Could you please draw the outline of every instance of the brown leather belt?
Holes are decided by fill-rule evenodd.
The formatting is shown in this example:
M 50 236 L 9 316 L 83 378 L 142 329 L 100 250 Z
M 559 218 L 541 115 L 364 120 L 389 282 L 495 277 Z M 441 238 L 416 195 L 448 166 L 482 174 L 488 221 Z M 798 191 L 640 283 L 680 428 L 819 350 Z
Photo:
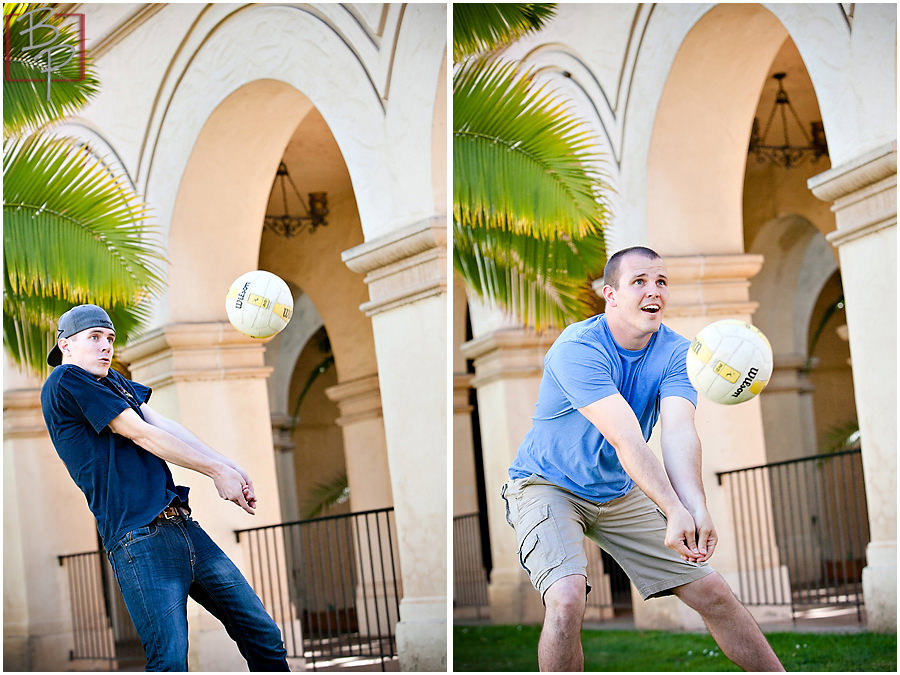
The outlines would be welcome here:
M 190 511 L 187 507 L 170 505 L 159 514 L 156 519 L 159 520 L 169 520 L 190 515 Z

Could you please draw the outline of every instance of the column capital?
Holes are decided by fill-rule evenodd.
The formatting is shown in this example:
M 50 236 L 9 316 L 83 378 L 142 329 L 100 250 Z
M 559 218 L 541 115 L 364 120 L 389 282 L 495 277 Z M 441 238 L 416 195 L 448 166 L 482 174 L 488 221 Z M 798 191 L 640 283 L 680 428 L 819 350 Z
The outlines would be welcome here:
M 5 438 L 44 436 L 48 435 L 41 408 L 40 397 L 40 388 L 29 388 L 4 391 L 3 396 L 3 425 Z
M 335 422 L 339 426 L 345 426 L 369 419 L 374 419 L 382 416 L 382 405 L 379 379 L 377 375 L 371 375 L 338 384 L 327 388 L 324 393 L 332 401 L 338 405 L 341 415 Z
M 887 228 L 896 226 L 897 215 L 896 194 L 896 173 L 897 167 L 896 140 L 809 179 L 807 185 L 816 197 L 827 202 L 832 202 L 831 210 L 836 214 L 837 230 L 827 235 L 828 241 L 837 247 Z
M 471 385 L 477 387 L 499 379 L 540 377 L 543 369 L 543 359 L 553 342 L 559 335 L 559 331 L 547 331 L 539 333 L 529 329 L 518 328 L 498 330 L 476 338 L 461 345 L 460 350 L 464 356 L 475 360 L 476 373 L 471 380 Z
M 469 413 L 473 410 L 473 406 L 469 403 L 469 392 L 472 385 L 473 375 L 469 373 L 453 373 L 453 413 Z
M 274 450 L 278 453 L 292 453 L 295 447 L 292 439 L 293 423 L 293 418 L 285 413 L 272 413 L 270 417 L 272 429 Z
M 666 310 L 667 317 L 752 315 L 759 303 L 749 300 L 750 279 L 761 270 L 765 257 L 755 254 L 725 254 L 721 255 L 680 256 L 663 256 L 669 274 L 670 297 Z
M 264 343 L 241 334 L 226 322 L 169 324 L 152 330 L 127 345 L 120 353 L 138 380 L 150 387 L 159 387 L 186 381 L 200 381 L 251 378 L 266 378 L 273 369 L 264 365 Z
M 364 280 L 369 286 L 370 300 L 359 307 L 369 317 L 428 297 L 445 294 L 447 282 L 446 265 L 447 230 L 445 217 L 436 216 L 412 224 L 343 252 L 342 259 L 351 270 L 366 275 Z
M 773 372 L 768 384 L 763 392 L 763 396 L 778 392 L 794 392 L 805 394 L 814 391 L 815 387 L 810 381 L 807 371 L 807 358 L 801 354 L 775 354 L 773 361 Z M 811 365 L 815 365 L 819 360 L 814 358 Z

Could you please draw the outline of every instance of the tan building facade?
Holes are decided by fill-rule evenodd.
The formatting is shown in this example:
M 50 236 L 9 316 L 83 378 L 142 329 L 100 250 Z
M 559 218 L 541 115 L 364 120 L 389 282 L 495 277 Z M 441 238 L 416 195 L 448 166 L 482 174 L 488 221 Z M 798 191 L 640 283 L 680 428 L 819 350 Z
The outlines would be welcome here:
M 395 630 L 401 667 L 410 671 L 446 669 L 446 335 L 447 22 L 445 5 L 86 4 L 66 7 L 84 15 L 87 48 L 92 49 L 102 84 L 99 97 L 60 130 L 89 142 L 97 153 L 124 171 L 148 203 L 166 246 L 167 293 L 155 302 L 152 323 L 141 336 L 119 350 L 134 379 L 153 387 L 152 405 L 243 466 L 254 480 L 260 505 L 254 518 L 222 502 L 206 477 L 176 468 L 175 481 L 191 486 L 194 514 L 246 575 L 248 550 L 235 541 L 234 530 L 301 519 L 313 485 L 346 473 L 349 501 L 331 512 L 394 508 L 399 578 L 391 580 L 400 598 Z M 4 382 L 4 656 L 7 669 L 66 670 L 73 631 L 66 580 L 56 557 L 97 549 L 96 529 L 87 505 L 54 452 L 40 417 L 39 380 L 7 370 Z M 224 299 L 231 281 L 252 269 L 270 270 L 290 284 L 296 312 L 287 330 L 268 342 L 245 338 L 226 321 Z M 328 226 L 287 238 L 263 227 L 265 214 L 280 212 L 282 201 L 273 184 L 282 161 L 300 193 L 327 192 Z M 241 670 L 244 661 L 220 625 L 193 603 L 189 605 L 191 669 L 214 671 Z M 334 359 L 298 407 L 299 392 L 327 353 Z
M 687 337 L 718 318 L 751 320 L 770 337 L 776 372 L 760 398 L 731 408 L 700 401 L 696 418 L 704 448 L 704 484 L 721 539 L 713 564 L 737 590 L 739 550 L 732 503 L 716 477 L 720 472 L 815 455 L 830 427 L 858 419 L 868 507 L 869 537 L 862 586 L 869 629 L 896 631 L 896 414 L 896 329 L 896 7 L 892 5 L 754 4 L 561 4 L 557 15 L 541 32 L 515 43 L 505 54 L 537 69 L 543 82 L 566 97 L 597 138 L 603 169 L 612 187 L 613 219 L 607 238 L 609 252 L 640 243 L 660 251 L 669 266 L 671 297 L 665 323 Z M 455 409 L 454 467 L 484 466 L 485 501 L 454 501 L 454 515 L 486 509 L 490 542 L 490 618 L 497 623 L 542 620 L 543 609 L 516 557 L 514 532 L 506 525 L 499 489 L 530 422 L 546 349 L 555 335 L 537 335 L 482 307 L 454 298 L 454 323 L 471 321 L 471 337 L 454 334 L 456 399 L 465 403 L 464 386 L 476 389 L 482 457 L 472 462 L 473 437 L 462 402 Z M 775 98 L 776 73 L 786 73 L 783 83 L 806 130 L 791 131 L 799 146 L 812 121 L 823 121 L 828 155 L 786 169 L 748 154 L 754 117 L 764 127 Z M 702 627 L 697 616 L 671 599 L 633 604 L 638 627 Z M 774 579 L 788 591 L 791 570 L 778 548 L 754 560 L 749 574 Z M 785 618 L 785 608 L 773 605 L 751 608 L 761 620 Z M 824 315 L 830 316 L 812 353 L 811 339 Z M 888 309 L 888 320 L 880 320 L 877 304 Z M 454 496 L 466 494 L 456 475 Z M 768 500 L 768 520 L 780 506 Z

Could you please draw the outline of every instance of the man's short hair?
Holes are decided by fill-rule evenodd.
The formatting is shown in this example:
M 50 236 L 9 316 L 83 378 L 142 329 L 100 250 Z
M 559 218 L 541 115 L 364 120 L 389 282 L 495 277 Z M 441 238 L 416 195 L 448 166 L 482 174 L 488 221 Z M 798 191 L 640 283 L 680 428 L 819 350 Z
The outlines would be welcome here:
M 661 259 L 660 255 L 652 249 L 642 246 L 633 246 L 619 251 L 609 258 L 604 269 L 604 285 L 608 285 L 614 288 L 618 288 L 619 276 L 619 271 L 622 259 L 627 255 L 632 254 L 639 254 L 650 259 Z

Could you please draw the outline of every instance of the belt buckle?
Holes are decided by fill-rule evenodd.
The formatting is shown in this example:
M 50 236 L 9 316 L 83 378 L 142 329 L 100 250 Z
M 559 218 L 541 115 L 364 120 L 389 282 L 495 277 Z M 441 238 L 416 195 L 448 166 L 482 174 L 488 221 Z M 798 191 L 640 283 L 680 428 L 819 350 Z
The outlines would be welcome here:
M 163 515 L 166 520 L 174 520 L 180 516 L 181 514 L 177 507 L 171 506 L 173 507 L 168 507 L 163 511 Z M 171 510 L 172 511 L 172 515 L 168 512 Z

